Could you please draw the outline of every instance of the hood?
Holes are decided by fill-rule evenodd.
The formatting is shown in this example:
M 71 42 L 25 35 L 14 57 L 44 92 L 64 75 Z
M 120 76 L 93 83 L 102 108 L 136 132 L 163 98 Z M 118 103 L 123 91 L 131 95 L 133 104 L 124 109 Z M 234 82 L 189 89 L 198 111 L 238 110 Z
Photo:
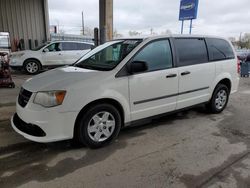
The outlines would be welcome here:
M 66 89 L 70 87 L 71 85 L 81 81 L 82 82 L 86 80 L 91 78 L 95 78 L 98 73 L 101 73 L 98 71 L 92 70 L 79 68 L 70 66 L 66 67 L 54 69 L 38 75 L 31 78 L 26 81 L 23 85 L 24 88 L 32 92 L 42 91 L 59 90 Z
M 21 51 L 13 52 L 10 54 L 10 58 L 15 58 L 27 55 L 27 54 L 31 54 L 34 53 L 30 50 L 25 50 Z
M 26 53 L 29 52 L 31 52 L 31 50 L 22 50 L 24 51 L 11 52 L 10 56 L 11 55 L 13 55 L 13 56 Z

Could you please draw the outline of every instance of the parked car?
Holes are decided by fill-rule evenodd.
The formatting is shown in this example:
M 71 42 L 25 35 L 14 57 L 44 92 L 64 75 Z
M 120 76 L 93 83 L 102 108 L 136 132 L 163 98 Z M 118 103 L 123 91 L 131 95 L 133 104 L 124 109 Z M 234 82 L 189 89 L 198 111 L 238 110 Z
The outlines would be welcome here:
M 45 68 L 53 68 L 57 67 L 71 64 L 76 61 L 89 51 L 95 46 L 91 43 L 72 41 L 53 41 L 55 42 L 50 42 L 43 45 L 35 49 L 31 50 L 22 51 L 11 53 L 10 58 L 10 67 L 15 70 L 19 70 L 24 69 L 27 73 L 32 74 L 37 74 L 41 70 Z
M 248 72 L 250 76 L 250 54 L 248 54 L 245 60 L 245 63 L 248 63 Z
M 171 113 L 196 105 L 205 104 L 212 113 L 221 113 L 227 105 L 230 94 L 236 92 L 239 84 L 239 75 L 237 71 L 237 59 L 231 43 L 226 39 L 215 37 L 192 35 L 173 35 L 171 36 L 158 36 L 140 39 L 122 39 L 108 42 L 92 50 L 73 65 L 49 71 L 36 76 L 24 83 L 20 92 L 16 105 L 16 114 L 11 118 L 11 123 L 16 132 L 31 140 L 38 142 L 50 142 L 68 139 L 72 139 L 93 148 L 101 147 L 109 143 L 116 138 L 122 127 Z
M 245 61 L 246 57 L 250 54 L 250 51 L 248 50 L 236 50 L 236 52 L 237 56 L 240 61 Z

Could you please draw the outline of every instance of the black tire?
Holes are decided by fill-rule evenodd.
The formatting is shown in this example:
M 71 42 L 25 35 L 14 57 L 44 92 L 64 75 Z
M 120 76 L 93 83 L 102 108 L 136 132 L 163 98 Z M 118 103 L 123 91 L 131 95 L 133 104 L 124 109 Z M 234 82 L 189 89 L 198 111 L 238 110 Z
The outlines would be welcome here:
M 74 143 L 78 142 L 79 143 L 88 147 L 93 148 L 93 149 L 102 147 L 112 142 L 118 135 L 120 131 L 122 122 L 121 121 L 121 116 L 119 112 L 113 105 L 107 104 L 99 104 L 89 108 L 84 114 L 82 112 L 82 116 L 77 123 L 76 126 L 74 138 Z M 90 136 L 95 137 L 95 134 L 99 134 L 96 132 L 94 132 L 94 135 L 90 135 L 88 127 L 90 127 L 90 124 L 95 120 L 91 119 L 96 115 L 103 114 L 101 113 L 106 112 L 110 113 L 115 122 L 115 126 L 112 127 L 113 131 L 111 135 L 106 140 L 102 141 L 98 141 L 92 140 L 95 139 Z M 105 136 L 103 131 L 102 135 L 103 136 Z M 107 128 L 105 129 L 109 130 L 111 129 Z M 100 137 L 100 139 L 104 139 L 102 138 Z M 99 126 L 101 126 L 100 123 Z M 102 129 L 103 130 L 103 126 Z
M 10 83 L 12 84 L 9 84 L 10 89 L 11 88 L 15 88 L 15 84 L 14 83 Z
M 30 59 L 26 60 L 23 67 L 26 73 L 33 75 L 38 74 L 40 71 L 42 67 L 41 66 L 40 62 L 38 60 L 34 59 Z
M 211 113 L 217 114 L 222 112 L 226 107 L 229 99 L 229 95 L 230 93 L 229 89 L 226 85 L 222 84 L 218 84 L 215 89 L 213 93 L 212 97 L 210 101 L 206 106 Z M 216 104 L 216 99 L 217 99 L 220 92 L 224 93 L 225 92 L 226 99 L 222 100 L 221 98 L 221 104 L 217 102 Z M 225 102 L 225 103 L 223 102 L 224 100 Z

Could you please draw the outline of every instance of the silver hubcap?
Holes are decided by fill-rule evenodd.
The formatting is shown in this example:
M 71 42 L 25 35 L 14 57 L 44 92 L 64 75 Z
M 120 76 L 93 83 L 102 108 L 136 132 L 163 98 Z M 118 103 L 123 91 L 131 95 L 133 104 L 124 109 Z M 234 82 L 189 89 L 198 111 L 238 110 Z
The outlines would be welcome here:
M 38 71 L 38 67 L 37 63 L 33 62 L 29 62 L 28 64 L 27 62 L 26 69 L 29 73 L 34 73 Z
M 108 112 L 104 111 L 96 114 L 92 117 L 88 124 L 88 134 L 91 139 L 96 142 L 102 142 L 108 139 L 113 133 L 115 129 L 115 120 L 112 114 Z
M 217 109 L 220 110 L 224 107 L 227 101 L 227 92 L 225 90 L 221 90 L 217 93 L 215 103 Z

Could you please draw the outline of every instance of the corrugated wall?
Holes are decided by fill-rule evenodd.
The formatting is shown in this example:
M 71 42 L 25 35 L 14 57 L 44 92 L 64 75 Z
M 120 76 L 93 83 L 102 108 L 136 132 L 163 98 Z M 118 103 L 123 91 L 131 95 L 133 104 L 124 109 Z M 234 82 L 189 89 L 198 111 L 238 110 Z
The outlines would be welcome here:
M 11 40 L 12 46 L 15 39 L 24 39 L 25 49 L 29 49 L 29 41 L 31 38 L 31 46 L 35 48 L 35 39 L 40 44 L 48 39 L 48 13 L 47 0 L 0 0 L 0 32 L 9 32 Z

